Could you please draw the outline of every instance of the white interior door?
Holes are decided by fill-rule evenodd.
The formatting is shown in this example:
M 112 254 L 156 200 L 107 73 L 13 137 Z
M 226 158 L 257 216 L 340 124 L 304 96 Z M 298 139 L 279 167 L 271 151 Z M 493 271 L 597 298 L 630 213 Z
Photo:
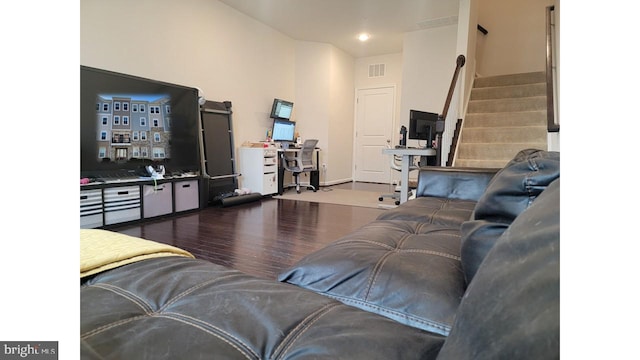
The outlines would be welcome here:
M 379 88 L 357 90 L 356 123 L 355 160 L 354 181 L 382 183 L 390 183 L 390 161 L 387 155 L 382 155 L 382 149 L 387 148 L 387 143 L 392 137 L 392 128 L 394 121 L 395 87 L 383 87 Z

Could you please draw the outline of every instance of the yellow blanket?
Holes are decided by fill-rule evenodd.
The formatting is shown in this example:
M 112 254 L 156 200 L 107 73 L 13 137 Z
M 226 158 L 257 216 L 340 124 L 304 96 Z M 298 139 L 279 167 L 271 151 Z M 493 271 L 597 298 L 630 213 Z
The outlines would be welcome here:
M 127 264 L 150 258 L 169 256 L 182 256 L 195 258 L 193 255 L 186 251 L 176 247 L 127 235 L 100 229 L 81 229 L 80 232 L 80 278 L 91 275 L 110 269 Z

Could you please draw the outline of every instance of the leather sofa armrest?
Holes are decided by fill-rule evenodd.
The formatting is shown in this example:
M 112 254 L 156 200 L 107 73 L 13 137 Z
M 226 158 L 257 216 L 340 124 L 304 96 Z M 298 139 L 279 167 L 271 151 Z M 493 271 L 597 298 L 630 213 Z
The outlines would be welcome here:
M 420 167 L 416 192 L 416 197 L 434 197 L 477 201 L 485 191 L 489 183 L 493 177 L 500 169 L 477 168 L 462 168 L 430 167 Z

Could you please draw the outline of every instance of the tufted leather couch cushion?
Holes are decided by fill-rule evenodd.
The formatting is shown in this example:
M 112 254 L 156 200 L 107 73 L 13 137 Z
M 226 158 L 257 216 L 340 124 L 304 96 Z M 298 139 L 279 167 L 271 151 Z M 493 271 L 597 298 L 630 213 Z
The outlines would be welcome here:
M 434 359 L 444 342 L 444 337 L 397 323 L 387 318 L 351 307 L 332 299 L 290 285 L 253 277 L 206 261 L 179 257 L 166 257 L 141 261 L 98 274 L 81 284 L 81 358 L 86 359 L 187 359 L 204 358 L 227 359 L 284 359 L 305 358 L 328 359 Z
M 519 216 L 497 241 L 478 270 L 461 303 L 453 329 L 437 359 L 443 360 L 524 359 L 560 359 L 560 317 L 560 243 L 559 224 L 560 180 L 556 179 L 532 205 Z
M 476 201 L 430 197 L 418 197 L 405 203 L 401 206 L 383 212 L 377 219 L 380 220 L 399 220 L 416 221 L 426 223 L 456 227 L 460 226 L 463 222 L 469 220 L 473 212 Z
M 546 189 L 549 184 L 560 176 L 560 153 L 532 149 L 528 149 L 520 152 L 502 169 L 493 177 L 474 209 L 472 219 L 462 224 L 461 228 L 462 238 L 462 248 L 461 253 L 462 263 L 467 283 L 471 282 L 477 270 L 484 258 L 496 241 L 520 213 L 530 206 L 539 194 Z
M 458 228 L 409 221 L 387 220 L 376 220 L 363 228 L 307 256 L 279 276 L 279 280 L 318 292 L 364 310 L 380 314 L 404 324 L 444 335 L 448 335 L 465 286 L 460 261 L 460 236 Z

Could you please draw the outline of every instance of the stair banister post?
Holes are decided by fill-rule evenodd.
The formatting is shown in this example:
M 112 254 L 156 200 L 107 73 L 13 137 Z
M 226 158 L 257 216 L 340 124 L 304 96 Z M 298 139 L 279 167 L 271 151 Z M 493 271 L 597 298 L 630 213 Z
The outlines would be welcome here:
M 442 139 L 442 135 L 444 131 L 445 121 L 445 119 L 442 114 L 439 114 L 436 123 L 436 134 L 435 139 L 436 149 L 436 166 L 441 166 L 442 162 L 441 161 L 442 157 L 441 148 Z
M 441 166 L 442 148 L 442 134 L 445 129 L 445 122 L 449 107 L 452 99 L 460 69 L 464 66 L 466 60 L 465 56 L 461 54 L 457 57 L 456 62 L 456 66 L 442 113 L 443 114 L 439 114 L 438 119 L 436 123 L 436 142 L 437 146 L 436 151 L 436 166 Z

